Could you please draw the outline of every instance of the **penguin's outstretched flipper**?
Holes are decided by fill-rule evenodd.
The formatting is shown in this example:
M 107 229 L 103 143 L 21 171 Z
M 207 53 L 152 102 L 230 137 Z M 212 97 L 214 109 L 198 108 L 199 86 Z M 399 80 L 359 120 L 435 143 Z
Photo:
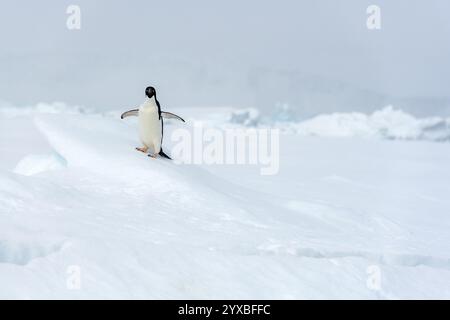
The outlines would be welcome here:
M 179 116 L 175 114 L 169 112 L 161 111 L 161 116 L 166 119 L 175 119 L 179 120 L 183 122 L 185 122 L 185 120 Z
M 137 109 L 132 109 L 134 110 L 130 110 L 125 112 L 121 115 L 121 119 L 123 119 L 127 117 L 134 116 L 138 116 L 139 112 L 139 110 Z
M 170 157 L 163 152 L 162 147 L 159 153 L 160 156 L 167 159 L 172 160 Z

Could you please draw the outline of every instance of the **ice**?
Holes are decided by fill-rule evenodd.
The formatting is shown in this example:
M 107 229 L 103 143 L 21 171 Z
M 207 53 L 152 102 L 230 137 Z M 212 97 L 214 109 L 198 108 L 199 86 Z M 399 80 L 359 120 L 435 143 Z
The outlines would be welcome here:
M 359 136 L 360 137 L 374 137 L 386 139 L 418 140 L 446 141 L 450 140 L 450 119 L 445 119 L 437 117 L 429 118 L 416 118 L 411 115 L 400 110 L 396 110 L 391 106 L 386 107 L 369 115 L 361 113 L 338 113 L 326 115 L 321 115 L 298 124 L 297 129 L 299 134 L 306 135 L 341 137 Z
M 368 138 L 410 140 L 427 140 L 439 142 L 450 141 L 450 118 L 433 117 L 423 118 L 417 118 L 399 109 L 389 106 L 369 114 L 359 112 L 322 114 L 309 119 L 305 119 L 300 121 L 294 116 L 286 111 L 289 107 L 285 106 L 279 113 L 275 113 L 270 117 L 261 118 L 251 117 L 248 109 L 243 109 L 232 111 L 231 123 L 238 123 L 244 126 L 257 126 L 278 128 L 286 132 L 306 136 L 331 137 L 361 137 Z
M 28 176 L 36 174 L 50 170 L 56 170 L 65 168 L 68 165 L 65 159 L 56 153 L 46 155 L 29 155 L 22 159 L 17 165 L 14 170 L 14 172 L 20 174 Z
M 0 113 L 0 146 L 2 163 L 0 169 L 0 298 L 147 298 L 192 299 L 229 298 L 240 299 L 331 298 L 385 299 L 410 298 L 450 298 L 450 228 L 448 191 L 450 151 L 447 143 L 434 143 L 445 139 L 445 119 L 417 119 L 394 109 L 386 109 L 369 115 L 357 114 L 335 114 L 302 121 L 283 121 L 296 130 L 284 130 L 280 137 L 280 172 L 273 176 L 261 176 L 258 169 L 250 165 L 185 165 L 159 159 L 152 159 L 134 150 L 139 144 L 135 121 L 123 121 L 113 113 L 59 112 Z M 170 153 L 170 131 L 179 126 L 190 127 L 197 119 L 217 128 L 229 125 L 230 109 L 187 109 L 172 110 L 188 119 L 186 124 L 168 122 L 164 143 Z M 80 287 L 70 286 L 74 270 L 80 270 Z M 379 272 L 380 282 L 378 287 L 369 286 L 374 272 Z M 256 127 L 269 125 L 259 122 Z M 245 122 L 231 125 L 245 126 Z
M 249 108 L 251 109 L 240 109 L 232 112 L 230 120 L 231 123 L 235 123 L 240 124 L 246 126 L 254 126 L 258 124 L 259 118 L 259 113 L 257 109 Z

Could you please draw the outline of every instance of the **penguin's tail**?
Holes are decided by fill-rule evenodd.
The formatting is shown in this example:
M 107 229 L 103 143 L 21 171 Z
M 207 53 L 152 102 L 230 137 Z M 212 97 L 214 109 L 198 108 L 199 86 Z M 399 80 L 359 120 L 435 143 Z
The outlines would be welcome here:
M 167 159 L 172 160 L 168 155 L 164 153 L 162 149 L 161 149 L 159 153 L 160 156 Z

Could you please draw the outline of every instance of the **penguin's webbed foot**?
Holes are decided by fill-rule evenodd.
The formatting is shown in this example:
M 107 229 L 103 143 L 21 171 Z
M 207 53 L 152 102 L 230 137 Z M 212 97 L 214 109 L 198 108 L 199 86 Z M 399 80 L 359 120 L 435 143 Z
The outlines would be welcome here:
M 148 147 L 144 147 L 142 148 L 136 147 L 135 149 L 138 151 L 145 153 L 147 153 L 148 149 Z
M 155 159 L 156 157 L 156 155 L 148 154 L 148 157 Z

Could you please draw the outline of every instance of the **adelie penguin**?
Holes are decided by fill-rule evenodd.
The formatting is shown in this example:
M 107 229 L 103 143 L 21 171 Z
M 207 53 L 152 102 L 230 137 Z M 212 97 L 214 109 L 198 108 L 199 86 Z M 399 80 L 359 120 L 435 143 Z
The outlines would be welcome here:
M 147 98 L 143 104 L 137 109 L 130 110 L 121 114 L 121 119 L 131 116 L 138 116 L 139 136 L 143 146 L 135 149 L 141 152 L 146 153 L 153 158 L 159 155 L 164 158 L 171 159 L 168 155 L 165 154 L 162 148 L 162 144 L 164 128 L 163 118 L 170 119 L 176 119 L 185 122 L 182 118 L 172 113 L 161 111 L 160 102 L 157 100 L 155 87 L 146 87 L 145 94 Z

